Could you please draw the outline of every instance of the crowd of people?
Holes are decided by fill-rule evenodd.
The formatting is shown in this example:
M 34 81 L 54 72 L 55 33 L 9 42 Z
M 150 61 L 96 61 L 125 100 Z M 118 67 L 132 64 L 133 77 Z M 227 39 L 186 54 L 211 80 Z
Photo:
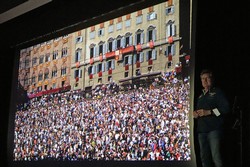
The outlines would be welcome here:
M 126 91 L 118 91 L 114 94 L 104 94 L 99 98 L 95 98 L 94 96 L 90 99 L 83 97 L 80 93 L 73 91 L 45 95 L 31 99 L 26 107 L 18 107 L 15 117 L 14 146 L 13 157 L 15 161 L 33 161 L 49 159 L 54 160 L 68 160 L 72 161 L 85 160 L 166 160 L 170 161 L 179 160 L 187 161 L 191 159 L 190 134 L 189 118 L 190 106 L 189 100 L 190 94 L 190 85 L 189 78 L 181 79 L 177 79 L 174 73 L 163 73 L 161 80 L 164 84 L 157 84 L 159 80 L 155 80 L 152 87 L 140 87 Z

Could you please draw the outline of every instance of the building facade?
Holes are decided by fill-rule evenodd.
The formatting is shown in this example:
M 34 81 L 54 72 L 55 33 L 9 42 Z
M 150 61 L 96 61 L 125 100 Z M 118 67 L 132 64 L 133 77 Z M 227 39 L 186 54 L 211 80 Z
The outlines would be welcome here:
M 159 75 L 163 72 L 177 71 L 181 68 L 180 57 L 181 57 L 180 50 L 183 45 L 181 41 L 180 30 L 180 5 L 179 0 L 171 0 L 129 13 L 74 32 L 58 38 L 22 50 L 20 54 L 19 83 L 31 94 L 66 87 L 71 90 L 78 90 L 89 91 L 98 85 L 103 84 L 107 84 L 111 82 L 115 82 L 121 85 L 125 83 L 133 83 L 134 79 L 142 77 L 147 78 L 153 75 Z

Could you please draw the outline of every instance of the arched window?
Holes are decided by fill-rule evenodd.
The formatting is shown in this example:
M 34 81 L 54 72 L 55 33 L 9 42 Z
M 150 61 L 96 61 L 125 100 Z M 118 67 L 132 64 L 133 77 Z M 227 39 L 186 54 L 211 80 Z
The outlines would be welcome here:
M 45 62 L 49 62 L 50 60 L 50 53 L 46 53 L 45 56 Z
M 90 50 L 90 58 L 91 58 L 95 57 L 96 51 L 95 52 L 96 48 L 96 45 L 95 44 L 91 44 L 89 48 Z
M 115 50 L 115 43 L 113 38 L 109 38 L 108 41 L 108 42 L 107 46 L 108 44 L 107 48 L 107 52 L 111 52 Z
M 124 43 L 125 41 L 125 47 L 131 46 L 132 44 L 132 33 L 128 32 L 127 32 L 124 37 L 125 39 Z
M 38 65 L 37 64 L 37 57 L 33 57 L 32 60 L 32 66 Z
M 170 19 L 166 25 L 168 27 L 166 28 L 167 32 L 166 33 L 166 37 L 175 36 L 176 32 L 176 27 L 174 23 L 175 22 L 171 20 Z
M 98 45 L 98 56 L 102 54 L 102 55 L 106 53 L 105 52 L 106 49 L 103 41 L 100 41 Z
M 145 36 L 143 31 L 144 30 L 138 29 L 135 34 L 135 45 L 142 44 L 144 43 L 144 36 Z
M 65 64 L 63 64 L 61 68 L 61 76 L 65 76 L 67 73 L 67 69 L 66 71 L 67 68 Z
M 41 55 L 39 58 L 39 64 L 42 64 L 44 61 L 44 55 Z
M 44 71 L 40 70 L 38 76 L 38 81 L 42 81 L 43 79 L 43 72 Z
M 77 48 L 75 52 L 75 62 L 79 62 L 81 58 L 82 53 L 82 49 L 81 48 Z
M 57 68 L 55 64 L 52 69 L 52 78 L 55 77 L 57 77 Z
M 147 42 L 154 41 L 156 40 L 156 28 L 154 26 L 150 26 L 147 30 Z
M 115 48 L 117 49 L 119 49 L 125 46 L 122 44 L 124 44 L 122 40 L 122 36 L 118 35 L 120 36 L 117 36 L 116 41 L 115 45 L 116 43 Z
M 44 80 L 49 79 L 49 69 L 47 67 L 44 71 Z

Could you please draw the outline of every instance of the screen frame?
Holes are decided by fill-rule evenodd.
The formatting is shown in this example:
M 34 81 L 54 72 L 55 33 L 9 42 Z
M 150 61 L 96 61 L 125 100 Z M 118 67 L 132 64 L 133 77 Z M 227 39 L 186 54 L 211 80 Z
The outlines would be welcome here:
M 107 20 L 111 18 L 116 18 L 121 15 L 147 7 L 151 5 L 160 3 L 165 1 L 162 0 L 157 2 L 152 3 L 145 3 L 142 1 L 131 6 L 128 6 L 120 10 L 120 12 L 114 11 L 114 13 L 101 15 L 77 24 L 73 26 L 66 27 L 57 31 L 38 37 L 17 45 L 15 48 L 15 55 L 13 71 L 12 78 L 12 82 L 11 97 L 9 111 L 9 117 L 8 140 L 8 165 L 17 167 L 28 166 L 33 166 L 37 167 L 48 166 L 71 166 L 75 167 L 84 165 L 94 167 L 106 165 L 107 166 L 126 166 L 130 165 L 135 166 L 172 166 L 185 167 L 189 166 L 196 167 L 196 160 L 194 147 L 193 132 L 193 123 L 191 114 L 189 120 L 191 120 L 190 125 L 191 125 L 190 130 L 191 152 L 192 152 L 191 156 L 192 160 L 190 161 L 127 161 L 87 161 L 80 161 L 76 162 L 68 161 L 48 161 L 16 162 L 12 161 L 12 154 L 14 133 L 14 122 L 16 106 L 12 104 L 16 104 L 17 84 L 19 61 L 19 54 L 21 49 L 31 45 L 36 44 L 42 41 L 45 41 L 54 37 L 73 32 L 80 29 L 85 28 L 103 21 Z M 191 27 L 190 38 L 190 54 L 193 56 L 190 63 L 192 67 L 190 73 L 191 78 L 190 83 L 191 84 L 190 91 L 190 111 L 194 110 L 193 109 L 194 86 L 195 52 L 194 50 L 195 46 L 195 23 L 196 1 L 190 0 L 192 4 L 192 9 L 191 13 L 192 21 L 189 23 Z

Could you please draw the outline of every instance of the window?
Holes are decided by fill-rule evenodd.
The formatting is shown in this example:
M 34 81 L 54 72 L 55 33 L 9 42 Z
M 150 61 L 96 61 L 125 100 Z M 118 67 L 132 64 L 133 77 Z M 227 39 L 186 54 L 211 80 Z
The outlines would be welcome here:
M 111 70 L 115 69 L 115 60 L 110 60 L 106 62 L 106 70 L 108 71 L 109 69 L 113 69 Z
M 114 30 L 114 25 L 109 25 L 108 29 L 108 33 L 112 33 Z
M 31 81 L 33 85 L 36 81 L 36 78 L 35 74 L 33 74 L 31 80 Z
M 33 57 L 32 60 L 32 66 L 36 65 L 37 63 L 37 57 Z
M 44 61 L 44 55 L 41 55 L 39 59 L 39 64 L 42 64 Z
M 150 50 L 147 52 L 146 59 L 148 62 L 150 59 L 155 60 L 157 55 L 156 56 L 156 51 L 154 48 L 153 50 Z
M 166 10 L 166 15 L 169 15 L 174 13 L 174 6 L 169 6 L 171 7 L 167 7 Z
M 37 87 L 37 91 L 39 92 L 42 91 L 42 86 L 38 86 L 40 87 Z
M 103 56 L 104 52 L 104 42 L 102 40 L 99 44 L 98 49 L 99 53 L 98 56 L 102 54 Z
M 175 29 L 176 25 L 175 27 L 174 22 L 170 20 L 167 24 L 167 30 L 166 34 L 167 32 L 166 36 L 168 37 L 173 36 L 175 36 L 176 32 L 175 34 L 176 28 Z
M 132 63 L 132 55 L 128 55 L 130 56 L 125 56 L 124 59 L 124 66 L 128 64 L 129 65 L 133 64 Z
M 90 32 L 89 37 L 90 35 L 90 39 L 94 39 L 95 37 L 95 31 L 91 31 L 93 32 Z
M 147 19 L 148 21 L 153 20 L 157 18 L 157 14 L 155 12 L 151 12 L 153 13 L 150 13 L 147 15 Z
M 125 36 L 125 47 L 133 45 L 132 44 L 132 33 L 126 33 Z
M 46 68 L 44 74 L 44 80 L 49 78 L 49 70 L 50 69 Z
M 57 69 L 53 69 L 55 70 L 52 70 L 52 78 L 57 76 Z
M 95 55 L 95 44 L 91 44 L 90 47 L 90 58 L 93 58 Z
M 124 78 L 128 77 L 129 76 L 129 72 L 127 71 L 125 72 L 124 73 Z
M 122 47 L 122 37 L 120 36 L 118 36 L 116 40 L 116 48 L 118 49 Z
M 66 66 L 63 66 L 61 69 L 61 76 L 67 75 L 66 74 L 67 70 L 66 72 Z
M 56 83 L 53 83 L 52 85 L 52 89 L 55 89 L 56 87 Z
M 88 75 L 93 74 L 95 74 L 95 66 L 89 66 L 88 69 Z
M 74 78 L 79 77 L 77 78 L 82 78 L 82 70 L 80 69 L 76 69 L 78 70 L 75 70 L 74 74 Z
M 131 26 L 131 20 L 126 20 L 125 22 L 125 26 L 126 28 Z
M 136 24 L 141 24 L 143 19 L 142 15 L 138 16 L 136 18 Z
M 25 68 L 29 68 L 30 62 L 29 58 L 30 60 L 30 56 L 27 56 L 25 59 Z
M 143 62 L 144 60 L 144 54 L 145 53 L 141 52 L 137 54 L 136 55 L 136 60 L 135 58 L 136 62 Z
M 54 50 L 56 51 L 53 51 L 53 54 L 52 59 L 54 60 L 58 58 L 58 50 Z
M 75 62 L 76 62 L 80 61 L 82 52 L 82 49 L 80 48 L 78 48 L 75 53 Z
M 151 72 L 153 70 L 151 65 L 150 67 L 149 65 L 148 70 L 148 72 Z
M 108 52 L 111 52 L 115 50 L 115 44 L 114 46 L 115 42 L 114 44 L 114 39 L 112 38 L 111 37 L 108 41 Z
M 102 28 L 98 30 L 98 36 L 103 36 L 104 34 L 104 28 Z
M 112 76 L 108 76 L 108 82 L 111 82 L 112 80 Z
M 63 57 L 67 56 L 67 53 L 68 51 L 67 47 L 63 47 L 65 48 L 62 48 L 62 53 L 61 57 Z
M 62 81 L 61 84 L 62 88 L 65 84 L 65 81 Z
M 83 37 L 82 36 L 78 36 L 77 38 L 76 36 L 76 43 L 81 43 L 83 41 Z
M 150 42 L 151 40 L 154 41 L 156 40 L 156 31 L 155 27 L 151 26 L 148 28 L 147 35 L 147 42 Z
M 116 30 L 121 30 L 122 28 L 122 22 L 120 22 L 116 24 Z
M 99 72 L 104 72 L 105 70 L 104 65 L 106 64 L 104 63 L 99 63 L 98 65 L 97 63 L 96 70 L 97 74 Z
M 136 76 L 142 75 L 141 74 L 141 73 L 140 69 L 136 69 Z
M 49 62 L 50 60 L 50 53 L 46 53 L 45 58 L 45 62 Z
M 139 29 L 139 31 L 138 29 L 135 35 L 135 42 L 136 46 L 138 44 L 143 44 L 144 42 L 144 35 L 143 30 Z
M 166 47 L 165 56 L 168 56 L 170 53 L 173 57 L 174 56 L 176 51 L 176 47 L 175 44 L 170 44 L 172 45 L 169 45 Z
M 42 81 L 43 79 L 43 73 L 44 72 L 40 71 L 38 77 L 38 81 Z

